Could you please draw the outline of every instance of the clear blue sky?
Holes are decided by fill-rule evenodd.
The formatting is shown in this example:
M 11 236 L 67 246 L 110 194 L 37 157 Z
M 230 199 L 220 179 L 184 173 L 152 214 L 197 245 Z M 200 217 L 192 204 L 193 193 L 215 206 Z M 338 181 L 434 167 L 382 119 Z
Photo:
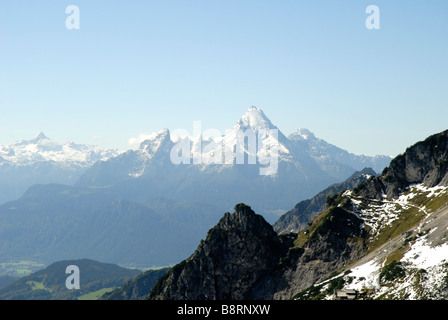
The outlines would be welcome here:
M 298 128 L 307 128 L 323 139 L 356 154 L 397 154 L 413 143 L 448 127 L 448 0 L 393 1 L 333 0 L 200 0 L 164 1 L 134 0 L 123 1 L 105 0 L 2 0 L 0 4 L 0 145 L 23 139 L 30 139 L 42 131 L 55 140 L 97 144 L 107 147 L 126 148 L 129 138 L 166 128 L 173 129 L 182 128 L 192 131 L 193 121 L 201 120 L 203 128 L 229 129 L 252 104 L 258 107 L 287 135 Z M 365 8 L 372 3 L 380 8 L 381 30 L 367 30 Z M 68 30 L 65 26 L 67 5 L 77 5 L 80 10 L 81 30 Z

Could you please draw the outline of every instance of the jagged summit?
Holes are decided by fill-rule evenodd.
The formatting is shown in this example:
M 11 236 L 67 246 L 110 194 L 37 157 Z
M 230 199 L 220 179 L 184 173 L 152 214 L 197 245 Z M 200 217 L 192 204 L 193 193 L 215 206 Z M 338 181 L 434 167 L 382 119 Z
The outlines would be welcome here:
M 141 143 L 139 149 L 129 151 L 107 161 L 99 162 L 88 170 L 77 182 L 78 186 L 99 186 L 115 188 L 127 193 L 130 185 L 147 183 L 146 188 L 136 187 L 134 194 L 138 197 L 146 197 L 148 190 L 152 190 L 152 196 L 162 196 L 169 194 L 174 199 L 188 199 L 194 201 L 207 201 L 220 205 L 223 211 L 228 210 L 229 203 L 238 203 L 244 201 L 257 204 L 258 212 L 271 222 L 278 217 L 278 212 L 286 212 L 299 201 L 313 196 L 329 185 L 344 180 L 356 171 L 371 166 L 376 172 L 381 172 L 390 161 L 387 157 L 376 159 L 369 157 L 359 157 L 316 138 L 298 141 L 286 138 L 269 119 L 260 108 L 251 106 L 241 117 L 233 129 L 211 139 L 203 139 L 202 135 L 196 133 L 192 136 L 187 135 L 179 139 L 175 138 L 177 134 L 166 129 L 157 132 Z M 141 181 L 128 181 L 136 179 Z
M 17 199 L 32 185 L 52 183 L 73 184 L 90 167 L 97 161 L 107 160 L 118 155 L 119 151 L 104 149 L 96 146 L 83 144 L 77 144 L 73 142 L 58 142 L 48 138 L 43 132 L 41 132 L 32 139 L 24 139 L 13 142 L 7 145 L 0 145 L 0 203 Z
M 239 129 L 243 130 L 250 129 L 257 131 L 258 130 L 262 130 L 277 129 L 277 128 L 264 113 L 261 109 L 254 106 L 251 106 L 245 114 L 240 118 L 235 127 L 235 129 Z
M 235 206 L 233 215 L 227 212 L 216 227 L 226 230 L 233 230 L 237 228 L 246 232 L 254 232 L 256 233 L 261 231 L 267 223 L 262 216 L 255 213 L 251 208 L 251 207 L 243 203 L 240 203 Z
M 164 145 L 171 142 L 171 140 L 170 131 L 166 128 L 163 129 L 150 135 L 145 141 L 144 141 L 140 144 L 140 148 L 141 150 L 145 150 L 149 153 L 154 153 L 156 152 Z
M 235 214 L 239 216 L 250 215 L 256 214 L 255 213 L 251 208 L 251 207 L 243 203 L 239 203 L 241 204 L 237 204 L 234 209 L 235 209 Z

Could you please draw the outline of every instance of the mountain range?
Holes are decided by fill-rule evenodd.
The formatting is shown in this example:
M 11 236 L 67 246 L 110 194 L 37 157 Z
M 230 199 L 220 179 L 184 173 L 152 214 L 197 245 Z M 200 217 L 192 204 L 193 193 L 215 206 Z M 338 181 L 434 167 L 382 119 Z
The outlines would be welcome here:
M 314 299 L 448 299 L 447 265 L 448 243 L 447 231 L 448 225 L 448 131 L 444 131 L 414 145 L 392 160 L 389 166 L 379 175 L 372 175 L 356 186 L 327 196 L 324 209 L 319 213 L 303 228 L 296 232 L 277 234 L 269 223 L 245 204 L 238 204 L 232 213 L 226 213 L 217 225 L 211 229 L 192 255 L 172 268 L 151 288 L 147 289 L 150 299 L 220 299 Z M 287 216 L 307 214 L 306 210 L 294 209 Z
M 118 155 L 119 151 L 103 149 L 99 147 L 79 144 L 73 142 L 65 143 L 59 143 L 50 139 L 42 132 L 34 138 L 30 140 L 24 140 L 12 143 L 4 146 L 0 145 L 0 203 L 16 199 L 22 195 L 29 187 L 35 184 L 60 183 L 63 184 L 74 184 L 86 170 L 96 162 L 105 160 Z
M 228 203 L 251 202 L 269 221 L 274 222 L 280 214 L 290 209 L 297 201 L 309 198 L 331 184 L 343 181 L 356 171 L 369 167 L 379 172 L 390 163 L 391 158 L 387 156 L 366 157 L 354 155 L 317 138 L 309 130 L 301 129 L 287 137 L 275 126 L 259 108 L 251 107 L 239 120 L 227 134 L 215 138 L 185 137 L 183 142 L 193 151 L 199 149 L 202 156 L 199 162 L 195 164 L 195 156 L 193 152 L 188 156 L 192 159 L 185 164 L 174 164 L 171 160 L 171 149 L 180 142 L 172 138 L 169 129 L 164 129 L 154 134 L 140 145 L 139 150 L 130 150 L 106 161 L 97 162 L 84 173 L 76 183 L 77 187 L 102 188 L 131 200 L 140 201 L 149 197 L 163 196 L 176 200 L 183 200 L 212 203 L 223 210 L 231 209 Z M 268 176 L 259 173 L 268 166 L 259 162 L 261 150 L 252 150 L 248 144 L 243 145 L 245 160 L 244 164 L 238 164 L 237 159 L 238 142 L 237 137 L 239 133 L 249 131 L 256 133 L 269 131 L 263 141 L 275 141 L 278 154 L 277 169 Z M 224 160 L 213 162 L 213 155 L 216 149 L 209 146 L 222 146 L 222 150 L 231 150 L 231 156 Z M 257 161 L 253 164 L 248 164 L 251 156 L 256 157 Z M 276 131 L 276 138 L 270 131 Z
M 91 165 L 74 186 L 58 184 L 33 185 L 18 199 L 0 205 L 0 261 L 22 257 L 46 262 L 83 256 L 104 261 L 116 261 L 121 264 L 150 265 L 170 264 L 174 261 L 182 261 L 157 273 L 151 272 L 141 273 L 115 290 L 108 289 L 101 299 L 204 300 L 319 299 L 448 299 L 448 236 L 448 131 L 441 132 L 411 146 L 395 158 L 378 174 L 371 167 L 355 171 L 353 167 L 338 163 L 335 156 L 317 157 L 318 147 L 308 149 L 295 143 L 317 140 L 308 131 L 300 130 L 302 138 L 285 137 L 279 132 L 279 165 L 277 174 L 261 176 L 258 170 L 261 165 L 213 164 L 189 164 L 177 166 L 167 160 L 174 144 L 168 130 L 163 130 L 141 144 L 140 149 L 129 151 Z M 316 177 L 325 172 L 324 168 L 352 168 L 345 181 L 327 185 L 312 197 L 300 199 L 273 223 L 267 222 L 268 213 L 259 214 L 250 206 L 241 202 L 222 216 L 221 204 L 207 204 L 208 196 L 205 189 L 201 202 L 178 199 L 171 192 L 168 199 L 142 188 L 157 190 L 157 185 L 172 186 L 173 170 L 178 174 L 178 184 L 188 177 L 193 180 L 201 173 L 205 181 L 218 173 L 251 170 L 253 175 L 269 181 L 285 182 L 278 176 L 298 167 L 303 167 L 320 169 Z M 250 108 L 234 128 L 274 128 L 258 108 Z M 49 287 L 40 279 L 30 280 L 23 283 L 18 280 L 7 286 L 9 295 L 11 286 L 20 284 L 26 292 Z M 229 175 L 226 186 L 236 188 L 238 175 Z M 365 158 L 342 153 L 342 155 L 359 160 L 360 165 L 366 163 Z M 375 157 L 366 162 L 372 164 L 381 157 Z M 240 183 L 249 177 L 242 173 Z M 298 157 L 299 151 L 308 157 Z M 284 187 L 281 183 L 271 188 Z M 111 174 L 106 184 L 107 172 Z M 336 170 L 333 177 L 342 171 Z M 232 197 L 232 188 L 227 194 Z
M 8 185 L 21 182 L 33 183 L 41 178 L 45 180 L 32 185 L 18 198 L 0 205 L 0 261 L 19 260 L 31 260 L 46 264 L 60 260 L 86 258 L 112 263 L 142 267 L 171 265 L 186 258 L 211 227 L 218 222 L 222 212 L 228 211 L 233 203 L 249 203 L 270 223 L 274 223 L 280 215 L 288 211 L 298 202 L 309 198 L 330 185 L 343 181 L 356 171 L 368 166 L 380 171 L 391 161 L 389 156 L 366 157 L 354 155 L 317 138 L 309 130 L 302 129 L 287 137 L 275 126 L 259 108 L 251 107 L 227 134 L 212 139 L 205 137 L 183 137 L 182 142 L 194 149 L 201 146 L 204 161 L 194 163 L 194 153 L 189 164 L 173 164 L 172 151 L 179 141 L 166 129 L 157 132 L 141 143 L 139 149 L 118 152 L 73 144 L 57 144 L 42 134 L 32 140 L 19 142 L 3 148 L 0 169 L 1 185 L 6 189 Z M 244 164 L 237 164 L 237 137 L 240 131 L 268 132 L 256 142 L 278 140 L 278 166 L 276 172 L 268 175 L 261 175 L 259 171 L 267 166 L 261 162 L 248 163 L 253 153 L 249 141 L 243 145 Z M 212 163 L 206 160 L 211 155 L 209 146 L 221 142 L 229 150 L 232 162 Z M 32 175 L 26 174 L 27 170 L 32 170 Z M 8 180 L 9 172 L 14 182 Z M 40 168 L 48 168 L 50 174 Z

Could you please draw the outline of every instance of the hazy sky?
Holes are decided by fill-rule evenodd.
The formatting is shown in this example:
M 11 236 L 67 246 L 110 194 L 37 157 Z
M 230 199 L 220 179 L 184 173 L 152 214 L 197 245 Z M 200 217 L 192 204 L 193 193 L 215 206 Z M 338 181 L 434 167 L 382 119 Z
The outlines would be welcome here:
M 125 149 L 129 138 L 167 128 L 192 130 L 193 121 L 202 121 L 202 128 L 230 129 L 252 104 L 259 107 L 284 134 L 290 134 L 298 128 L 308 128 L 318 137 L 357 154 L 397 154 L 413 143 L 448 128 L 448 0 L 393 1 L 331 0 L 185 0 L 179 1 L 119 0 L 1 0 L 0 5 L 0 144 L 7 144 L 15 140 L 30 139 L 43 130 L 50 138 L 60 141 L 72 141 Z M 368 30 L 365 25 L 367 6 L 374 4 L 380 8 L 380 30 Z M 80 30 L 66 29 L 66 7 L 74 4 L 80 9 Z

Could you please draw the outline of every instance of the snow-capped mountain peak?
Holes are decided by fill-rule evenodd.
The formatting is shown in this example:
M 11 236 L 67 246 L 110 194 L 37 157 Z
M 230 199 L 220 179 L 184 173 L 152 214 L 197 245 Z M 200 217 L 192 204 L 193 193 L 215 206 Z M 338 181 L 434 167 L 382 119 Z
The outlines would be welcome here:
M 152 134 L 144 141 L 140 144 L 140 148 L 139 149 L 151 155 L 153 155 L 160 150 L 165 149 L 168 147 L 170 148 L 172 143 L 171 141 L 170 132 L 168 129 L 165 128 L 161 130 Z
M 291 140 L 312 140 L 316 139 L 315 135 L 309 130 L 305 128 L 302 128 L 298 129 L 287 137 Z
M 66 143 L 60 143 L 50 139 L 42 132 L 34 138 L 30 140 L 24 140 L 0 147 L 0 156 L 3 160 L 3 164 L 8 163 L 15 166 L 26 166 L 44 162 L 49 162 L 58 163 L 68 166 L 90 167 L 95 162 L 101 160 L 106 160 L 119 154 L 116 150 L 108 150 L 95 146 L 77 144 L 72 142 Z
M 390 159 L 379 159 L 377 166 L 371 158 L 362 159 L 330 144 L 316 137 L 310 130 L 302 128 L 297 130 L 287 138 L 271 121 L 259 107 L 251 106 L 241 117 L 231 131 L 219 137 L 205 138 L 200 134 L 196 136 L 188 136 L 178 139 L 174 133 L 171 137 L 169 129 L 164 129 L 149 136 L 140 145 L 139 152 L 142 162 L 147 167 L 146 160 L 155 158 L 157 153 L 159 161 L 163 158 L 169 162 L 168 156 L 173 146 L 184 146 L 183 151 L 192 151 L 188 155 L 182 154 L 194 164 L 201 164 L 203 168 L 222 170 L 215 164 L 223 164 L 230 165 L 236 161 L 236 152 L 242 146 L 245 156 L 258 157 L 265 155 L 278 155 L 278 162 L 299 163 L 309 163 L 313 162 L 324 171 L 329 171 L 335 167 L 341 167 L 337 174 L 337 179 L 342 179 L 349 175 L 355 170 L 361 170 L 367 166 L 372 167 L 376 170 L 382 170 Z M 132 170 L 134 176 L 135 171 L 139 172 L 139 177 L 144 170 Z M 208 168 L 207 164 L 214 165 Z M 252 141 L 250 147 L 248 141 Z M 243 140 L 244 145 L 240 144 Z M 362 164 L 358 163 L 362 160 Z
M 264 113 L 261 109 L 254 106 L 251 106 L 248 110 L 240 119 L 235 127 L 235 129 L 245 130 L 250 129 L 255 130 L 253 131 L 263 130 L 278 129 L 269 119 Z

